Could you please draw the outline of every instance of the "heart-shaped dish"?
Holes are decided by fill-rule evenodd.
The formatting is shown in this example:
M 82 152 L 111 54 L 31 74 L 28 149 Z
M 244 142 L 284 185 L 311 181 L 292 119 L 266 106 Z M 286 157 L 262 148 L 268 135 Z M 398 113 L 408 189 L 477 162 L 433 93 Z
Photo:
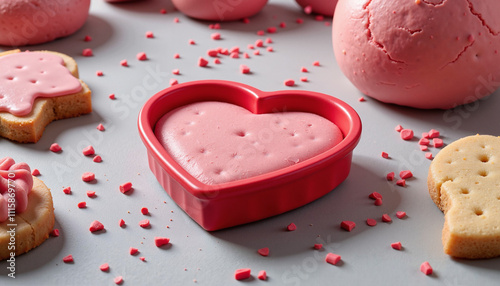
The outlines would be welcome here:
M 141 138 L 147 149 L 149 166 L 161 185 L 177 204 L 194 220 L 206 230 L 212 231 L 255 221 L 286 212 L 304 205 L 325 195 L 346 179 L 350 170 L 353 150 L 359 141 L 361 133 L 361 122 L 355 110 L 342 101 L 331 96 L 315 92 L 294 90 L 288 91 L 265 92 L 244 84 L 234 82 L 217 80 L 202 80 L 175 85 L 158 92 L 146 102 L 139 113 L 138 126 Z M 154 134 L 155 123 L 166 113 L 181 106 L 202 101 L 220 101 L 240 106 L 256 114 L 292 111 L 297 111 L 313 113 L 328 119 L 339 127 L 345 137 L 340 143 L 320 154 L 291 166 L 253 177 L 215 185 L 204 184 L 197 180 L 179 165 L 166 151 Z

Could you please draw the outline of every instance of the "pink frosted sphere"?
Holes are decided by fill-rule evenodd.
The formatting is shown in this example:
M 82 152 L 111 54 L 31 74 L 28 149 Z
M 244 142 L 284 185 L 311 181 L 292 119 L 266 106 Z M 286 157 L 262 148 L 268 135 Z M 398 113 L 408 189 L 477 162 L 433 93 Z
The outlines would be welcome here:
M 453 1 L 437 0 L 339 0 L 334 17 L 332 31 L 334 52 L 339 67 L 349 80 L 363 93 L 383 102 L 425 109 L 437 108 L 446 109 L 472 102 L 493 93 L 500 85 L 500 16 L 500 0 L 457 0 Z
M 303 8 L 310 6 L 313 13 L 321 14 L 327 16 L 333 16 L 337 2 L 339 0 L 296 0 L 297 3 Z
M 177 9 L 188 16 L 201 20 L 218 21 L 232 21 L 252 16 L 260 11 L 266 4 L 268 0 L 234 0 L 230 1 L 216 0 L 172 0 L 172 2 Z

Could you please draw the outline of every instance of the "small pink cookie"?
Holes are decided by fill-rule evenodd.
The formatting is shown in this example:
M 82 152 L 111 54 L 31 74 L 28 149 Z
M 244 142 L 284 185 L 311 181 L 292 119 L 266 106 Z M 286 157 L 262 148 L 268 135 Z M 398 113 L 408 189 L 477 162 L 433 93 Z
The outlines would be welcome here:
M 342 133 L 338 127 L 330 121 L 313 113 L 299 112 L 280 112 L 261 114 L 254 114 L 244 108 L 228 103 L 208 101 L 185 105 L 171 111 L 163 116 L 157 123 L 155 129 L 155 135 L 168 153 L 189 173 L 202 183 L 211 185 L 243 179 L 271 172 L 306 160 L 325 151 L 339 143 L 343 138 Z
M 18 46 L 40 44 L 73 34 L 86 22 L 89 12 L 90 0 L 55 1 L 53 0 L 4 0 L 0 2 L 0 45 L 11 46 Z
M 172 0 L 172 2 L 177 9 L 188 16 L 202 20 L 221 21 L 230 21 L 237 20 L 252 16 L 260 11 L 266 4 L 268 0 L 250 0 L 228 1 L 218 1 L 196 0 Z
M 338 0 L 296 0 L 296 1 L 300 6 L 308 11 L 311 10 L 310 12 L 316 13 L 331 17 L 333 16 L 335 9 Z M 306 8 L 309 7 L 311 8 Z
M 384 102 L 425 109 L 437 108 L 446 109 L 472 102 L 493 93 L 498 87 L 500 59 L 500 22 L 495 11 L 500 10 L 500 0 L 443 1 L 385 0 L 359 1 L 339 0 L 335 12 L 332 37 L 335 56 L 340 68 L 350 81 L 363 93 Z

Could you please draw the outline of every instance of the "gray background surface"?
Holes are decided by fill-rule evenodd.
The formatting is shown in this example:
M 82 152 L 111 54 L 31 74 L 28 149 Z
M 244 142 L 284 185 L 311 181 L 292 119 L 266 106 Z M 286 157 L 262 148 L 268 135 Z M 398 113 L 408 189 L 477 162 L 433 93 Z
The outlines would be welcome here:
M 500 259 L 470 261 L 450 258 L 442 252 L 441 237 L 443 215 L 429 198 L 426 183 L 429 162 L 415 141 L 402 141 L 394 128 L 397 124 L 413 129 L 417 136 L 433 128 L 439 130 L 446 144 L 461 137 L 478 133 L 499 135 L 498 112 L 500 101 L 498 91 L 487 99 L 451 110 L 420 110 L 384 104 L 368 98 L 366 102 L 359 102 L 360 92 L 351 85 L 335 64 L 331 41 L 331 17 L 317 22 L 312 15 L 305 15 L 293 0 L 273 0 L 247 24 L 241 22 L 221 23 L 221 30 L 209 30 L 207 22 L 191 19 L 176 11 L 169 1 L 142 1 L 123 4 L 111 4 L 96 0 L 91 5 L 90 16 L 84 27 L 70 37 L 28 48 L 32 50 L 46 49 L 65 53 L 77 59 L 81 77 L 93 91 L 93 113 L 82 117 L 54 122 L 48 126 L 41 140 L 35 144 L 18 144 L 0 138 L 0 157 L 10 156 L 40 170 L 42 180 L 52 189 L 59 237 L 49 239 L 39 247 L 17 258 L 16 280 L 7 277 L 6 262 L 0 262 L 0 284 L 113 285 L 113 278 L 122 275 L 125 285 L 368 285 L 497 285 L 500 278 Z M 322 92 L 340 98 L 356 109 L 363 122 L 362 138 L 354 153 L 352 169 L 348 179 L 323 198 L 288 213 L 250 224 L 210 233 L 203 230 L 182 211 L 165 193 L 148 168 L 145 148 L 139 137 L 136 123 L 139 109 L 150 96 L 168 86 L 171 77 L 183 82 L 204 79 L 222 79 L 242 82 L 263 90 L 300 89 Z M 222 57 L 222 64 L 199 68 L 196 60 L 210 48 L 238 46 L 250 54 L 251 59 Z M 414 175 L 403 188 L 385 180 L 385 174 L 410 169 Z M 254 56 L 246 46 L 266 37 L 273 38 L 274 53 L 261 48 L 261 56 Z M 104 161 L 98 164 L 81 154 L 81 149 L 91 144 Z M 245 281 L 233 280 L 234 271 L 239 268 L 252 268 L 252 278 Z M 142 229 L 137 223 L 146 217 L 139 212 L 142 207 L 150 208 L 151 229 Z M 87 229 L 94 219 L 105 224 L 106 232 L 92 235 Z M 155 236 L 171 237 L 171 247 L 157 248 L 152 241 Z M 335 266 L 325 263 L 324 258 L 328 252 L 340 254 L 343 262 Z M 384 196 L 383 206 L 376 207 L 367 195 L 376 190 Z M 351 233 L 339 229 L 341 220 L 354 220 L 358 225 Z M 134 184 L 134 191 L 128 195 L 121 194 L 117 187 L 128 180 Z M 90 184 L 80 181 L 81 174 L 88 171 L 96 173 L 97 183 Z M 432 276 L 423 275 L 418 267 L 427 260 L 435 270 Z M 259 36 L 255 33 L 270 26 L 278 27 L 277 33 Z M 63 152 L 58 155 L 47 150 L 54 141 L 62 146 Z M 390 242 L 402 241 L 403 251 L 391 250 Z M 85 58 L 80 55 L 84 48 L 92 48 L 95 56 Z M 257 280 L 258 270 L 267 270 L 268 281 Z M 239 64 L 250 66 L 252 73 L 246 75 L 239 72 Z M 387 212 L 393 219 L 393 223 L 381 223 L 380 216 Z M 263 247 L 270 247 L 270 256 L 262 257 L 256 251 Z M 145 52 L 149 59 L 140 63 L 135 57 L 138 52 Z M 63 264 L 62 258 L 71 253 L 75 260 L 73 264 Z M 370 227 L 364 223 L 367 218 L 377 218 L 378 226 Z M 295 79 L 297 86 L 285 87 L 283 81 L 289 78 Z M 284 229 L 291 221 L 297 225 L 297 231 L 288 232 Z M 110 273 L 100 272 L 101 263 L 110 263 Z M 129 247 L 136 247 L 141 252 L 136 257 L 128 254 Z M 406 211 L 408 216 L 401 220 L 395 217 L 395 211 Z M 219 42 L 209 38 L 214 31 L 223 35 Z M 84 193 L 88 190 L 96 191 L 97 197 L 90 200 Z M 63 195 L 62 188 L 72 186 L 73 195 Z M 87 201 L 87 209 L 79 209 L 76 204 L 81 201 Z M 311 247 L 316 243 L 323 243 L 324 249 L 317 251 Z M 95 129 L 100 122 L 107 128 L 103 133 Z M 146 39 L 145 31 L 152 31 L 156 38 Z M 381 151 L 389 152 L 390 159 L 380 158 Z M 117 225 L 121 218 L 128 224 L 124 229 Z M 128 59 L 129 67 L 119 66 L 122 59 Z M 111 101 L 107 96 L 115 92 L 117 100 Z M 308 76 L 309 82 L 299 82 L 301 76 Z M 85 35 L 91 36 L 93 41 L 83 42 Z M 180 75 L 172 75 L 172 69 L 180 69 Z M 304 19 L 303 25 L 294 22 L 299 17 Z M 309 73 L 300 72 L 302 66 L 309 68 Z M 97 70 L 104 71 L 104 76 L 96 77 Z M 168 14 L 160 14 L 161 7 L 167 9 Z M 286 22 L 286 28 L 278 28 L 280 22 Z M 172 58 L 175 53 L 181 54 L 180 60 Z M 190 39 L 196 40 L 196 45 L 188 45 Z M 316 59 L 322 66 L 311 66 Z M 430 148 L 434 156 L 438 150 Z

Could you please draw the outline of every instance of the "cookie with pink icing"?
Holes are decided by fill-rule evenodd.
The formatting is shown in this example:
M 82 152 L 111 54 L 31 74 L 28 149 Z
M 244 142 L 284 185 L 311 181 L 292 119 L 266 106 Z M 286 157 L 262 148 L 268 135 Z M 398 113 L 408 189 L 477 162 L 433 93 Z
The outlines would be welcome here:
M 296 0 L 296 1 L 301 7 L 305 9 L 305 12 L 309 13 L 311 12 L 328 16 L 332 17 L 334 13 L 336 5 L 338 0 Z
M 0 45 L 11 46 L 18 46 L 39 44 L 70 35 L 80 29 L 86 21 L 88 17 L 90 4 L 90 0 L 74 0 L 70 1 L 50 0 L 4 0 L 0 2 Z
M 10 157 L 0 158 L 0 260 L 7 259 L 27 252 L 33 248 L 38 246 L 47 239 L 54 226 L 54 211 L 51 193 L 44 183 L 31 175 L 30 167 L 25 163 L 17 163 Z M 12 234 L 15 234 L 15 240 L 11 240 Z
M 19 142 L 38 142 L 45 128 L 51 121 L 65 118 L 74 117 L 91 112 L 91 92 L 84 82 L 78 79 L 78 70 L 76 62 L 70 57 L 61 53 L 44 51 L 36 52 L 22 52 L 15 50 L 0 53 L 0 105 L 0 136 Z
M 234 1 L 216 0 L 212 1 L 200 0 L 172 0 L 172 2 L 178 10 L 190 17 L 202 20 L 219 21 L 232 21 L 250 17 L 258 13 L 266 4 L 268 0 L 246 0 Z
M 254 114 L 242 107 L 228 103 L 207 101 L 195 103 L 180 107 L 164 115 L 157 123 L 155 129 L 155 134 L 165 149 L 183 168 L 200 182 L 210 185 L 224 183 L 252 177 L 284 168 L 306 160 L 327 150 L 338 144 L 343 138 L 342 133 L 338 127 L 330 121 L 316 114 L 304 112 L 283 112 L 263 114 Z
M 426 109 L 435 108 L 447 109 L 455 106 L 472 102 L 490 94 L 498 88 L 500 79 L 500 22 L 497 13 L 500 9 L 500 2 L 495 0 L 459 0 L 455 1 L 433 0 L 339 0 L 334 16 L 332 36 L 335 55 L 339 67 L 347 77 L 362 93 L 384 102 Z

